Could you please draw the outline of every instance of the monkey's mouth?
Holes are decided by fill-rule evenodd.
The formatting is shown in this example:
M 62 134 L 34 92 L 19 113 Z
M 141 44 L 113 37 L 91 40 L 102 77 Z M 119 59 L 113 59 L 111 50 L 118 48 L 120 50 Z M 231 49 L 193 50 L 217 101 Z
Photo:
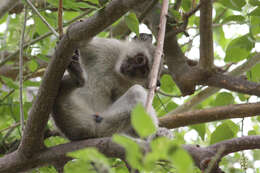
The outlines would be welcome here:
M 148 58 L 142 54 L 137 54 L 137 55 L 133 57 L 129 57 L 124 61 L 123 62 L 120 68 L 121 73 L 129 77 L 134 78 L 147 78 L 149 74 L 150 71 L 148 62 Z

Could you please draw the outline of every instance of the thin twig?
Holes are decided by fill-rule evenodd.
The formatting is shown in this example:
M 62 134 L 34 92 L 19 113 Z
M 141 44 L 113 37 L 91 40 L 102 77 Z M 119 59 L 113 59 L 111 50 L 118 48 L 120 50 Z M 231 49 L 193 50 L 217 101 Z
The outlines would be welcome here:
M 42 40 L 53 34 L 52 32 L 48 32 L 46 33 L 41 36 L 40 36 L 33 40 L 25 44 L 24 45 L 23 49 L 24 49 L 33 44 L 37 43 L 37 42 Z M 89 9 L 91 10 L 88 10 L 80 15 L 71 20 L 63 25 L 63 27 L 65 27 L 76 21 L 81 18 L 93 11 L 93 9 Z M 18 54 L 20 50 L 17 50 L 2 61 L 0 63 L 0 67 L 4 65 L 7 62 L 11 60 Z
M 215 24 L 224 16 L 228 9 L 226 8 L 224 9 L 223 10 L 218 16 L 215 17 L 215 18 L 213 22 Z
M 166 110 L 164 111 L 168 113 L 169 112 L 166 107 L 164 103 L 162 101 L 158 94 L 156 92 L 156 95 L 159 101 L 162 106 L 160 106 L 159 108 L 163 107 L 163 109 Z
M 56 31 L 47 21 L 40 13 L 32 3 L 30 0 L 26 0 L 27 3 L 32 9 L 39 17 L 46 25 L 57 38 L 59 37 L 59 35 Z
M 24 39 L 26 26 L 27 18 L 27 6 L 25 6 L 24 19 L 23 26 L 21 34 L 20 45 L 19 64 L 19 94 L 20 110 L 20 120 L 22 132 L 23 132 L 24 128 L 24 118 L 23 101 L 23 53 Z
M 9 93 L 0 100 L 0 102 L 2 102 L 12 94 L 15 90 L 16 89 L 11 89 L 13 90 L 9 91 Z
M 163 53 L 163 48 L 165 35 L 166 25 L 168 10 L 169 0 L 163 0 L 160 18 L 159 31 L 158 36 L 157 45 L 154 56 L 154 61 L 150 75 L 149 90 L 147 99 L 146 104 L 146 110 L 148 113 L 152 106 L 152 102 L 155 92 L 158 74 L 161 62 L 161 60 Z
M 165 93 L 159 89 L 157 90 L 156 91 L 156 92 L 164 96 L 168 97 L 172 97 L 173 99 L 173 97 L 178 98 L 182 97 L 182 95 L 177 95 L 169 94 Z
M 219 161 L 223 155 L 223 154 L 225 150 L 225 146 L 221 146 L 218 150 L 218 151 L 214 157 L 212 158 L 211 159 L 209 163 L 208 162 L 208 166 L 206 170 L 205 169 L 205 173 L 211 173 L 215 167 L 215 170 L 217 166 Z
M 62 22 L 63 24 L 63 16 L 62 18 L 63 10 L 63 0 L 59 0 L 58 15 L 58 29 L 60 40 L 63 35 L 63 27 Z
M 201 3 L 200 3 L 194 8 L 193 8 L 188 12 L 183 15 L 183 22 L 180 27 L 179 27 L 173 32 L 176 34 L 183 32 L 185 32 L 186 29 L 188 25 L 189 20 L 189 16 L 190 17 L 194 14 L 200 9 L 201 5 Z

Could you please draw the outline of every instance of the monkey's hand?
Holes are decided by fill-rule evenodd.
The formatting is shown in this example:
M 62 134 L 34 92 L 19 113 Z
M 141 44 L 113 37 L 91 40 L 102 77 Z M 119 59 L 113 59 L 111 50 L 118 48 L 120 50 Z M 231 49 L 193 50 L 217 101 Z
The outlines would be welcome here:
M 149 142 L 156 138 L 161 137 L 166 137 L 170 139 L 173 139 L 173 135 L 171 131 L 168 129 L 163 127 L 159 127 L 156 132 L 156 133 L 148 137 L 147 141 Z

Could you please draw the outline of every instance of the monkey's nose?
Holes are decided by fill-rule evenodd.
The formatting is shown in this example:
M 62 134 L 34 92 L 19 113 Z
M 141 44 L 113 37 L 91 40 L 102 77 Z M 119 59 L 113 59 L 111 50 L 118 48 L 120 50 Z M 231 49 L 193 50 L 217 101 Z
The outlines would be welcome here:
M 148 60 L 147 59 L 144 55 L 141 55 L 137 54 L 139 55 L 135 56 L 134 60 L 135 64 L 134 62 L 135 66 L 135 67 L 139 68 L 137 67 L 142 67 L 146 65 L 147 65 Z

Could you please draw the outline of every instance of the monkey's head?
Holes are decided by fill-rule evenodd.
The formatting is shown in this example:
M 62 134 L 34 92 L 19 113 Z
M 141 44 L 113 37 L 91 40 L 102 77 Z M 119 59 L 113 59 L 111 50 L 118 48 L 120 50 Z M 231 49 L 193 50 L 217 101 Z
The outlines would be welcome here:
M 125 79 L 131 82 L 132 83 L 140 84 L 144 86 L 147 84 L 147 81 L 152 67 L 153 59 L 155 48 L 152 44 L 152 36 L 148 34 L 140 34 L 139 38 L 135 38 L 130 42 L 126 45 L 126 50 L 122 50 L 119 61 L 118 62 L 116 66 L 116 71 Z

